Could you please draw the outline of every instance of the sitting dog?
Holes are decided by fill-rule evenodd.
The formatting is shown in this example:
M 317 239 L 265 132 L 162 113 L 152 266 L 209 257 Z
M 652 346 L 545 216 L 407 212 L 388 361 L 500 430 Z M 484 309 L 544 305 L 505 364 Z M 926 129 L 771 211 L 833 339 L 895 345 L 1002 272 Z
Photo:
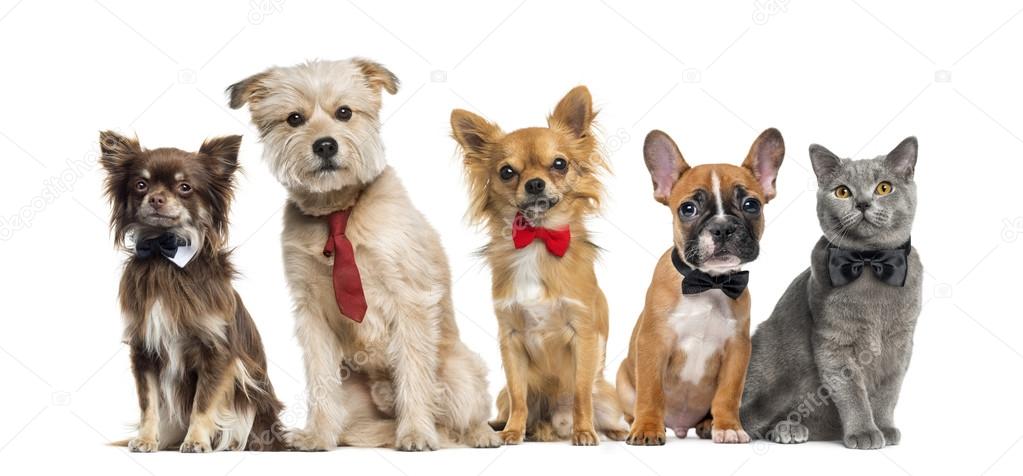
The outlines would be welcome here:
M 711 437 L 715 443 L 747 443 L 750 439 L 739 423 L 739 407 L 750 351 L 750 293 L 745 289 L 749 273 L 741 270 L 742 265 L 755 259 L 759 253 L 759 241 L 764 225 L 762 206 L 775 196 L 775 179 L 784 155 L 783 139 L 776 129 L 767 129 L 755 141 L 741 167 L 722 164 L 689 166 L 670 137 L 661 131 L 651 131 L 644 143 L 644 159 L 652 178 L 655 200 L 671 208 L 674 227 L 673 246 L 658 260 L 642 312 L 632 334 L 628 355 L 621 365 L 617 378 L 617 392 L 632 426 L 626 443 L 633 445 L 664 445 L 666 425 L 681 439 L 695 426 L 701 438 Z
M 627 427 L 611 386 L 603 377 L 608 321 L 607 301 L 598 285 L 593 267 L 599 249 L 591 242 L 583 220 L 598 210 L 602 187 L 596 175 L 607 168 L 590 127 L 595 116 L 587 88 L 580 86 L 570 91 L 557 105 L 545 128 L 527 128 L 504 134 L 497 126 L 470 112 L 455 109 L 451 117 L 452 133 L 463 150 L 472 206 L 469 214 L 474 222 L 486 225 L 491 237 L 483 252 L 493 270 L 493 298 L 500 331 L 500 346 L 508 384 L 498 397 L 499 416 L 494 426 L 501 429 L 505 444 L 518 444 L 526 437 L 538 441 L 570 438 L 575 445 L 598 445 L 597 429 L 616 441 L 625 438 Z
M 285 269 L 295 307 L 297 336 L 305 354 L 309 412 L 305 429 L 288 434 L 292 445 L 299 450 L 326 450 L 338 445 L 389 446 L 408 451 L 432 450 L 449 443 L 479 447 L 498 447 L 501 441 L 487 423 L 490 412 L 485 363 L 459 340 L 450 291 L 450 270 L 438 235 L 412 203 L 395 172 L 386 165 L 380 133 L 381 90 L 396 94 L 399 80 L 385 67 L 367 60 L 316 61 L 291 67 L 273 67 L 228 87 L 232 109 L 247 104 L 264 146 L 264 157 L 274 175 L 288 190 L 282 239 Z
M 138 436 L 127 443 L 132 452 L 151 452 L 178 446 L 181 452 L 208 452 L 214 450 L 284 450 L 283 432 L 277 416 L 282 409 L 267 375 L 267 364 L 259 333 L 231 283 L 235 273 L 225 249 L 229 206 L 232 198 L 240 136 L 208 139 L 196 154 L 172 148 L 143 149 L 136 140 L 103 131 L 101 138 L 101 163 L 107 172 L 106 194 L 112 205 L 111 226 L 117 244 L 134 252 L 125 264 L 120 287 L 120 303 L 125 325 L 124 340 L 129 346 L 141 413 Z

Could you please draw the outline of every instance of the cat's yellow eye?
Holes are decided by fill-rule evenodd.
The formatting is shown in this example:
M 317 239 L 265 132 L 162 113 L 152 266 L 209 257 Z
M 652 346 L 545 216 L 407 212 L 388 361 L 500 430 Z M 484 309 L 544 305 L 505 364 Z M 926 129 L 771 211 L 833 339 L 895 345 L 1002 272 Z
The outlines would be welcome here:
M 847 199 L 851 197 L 852 193 L 850 189 L 843 185 L 834 189 L 834 195 L 838 198 L 843 199 Z
M 893 185 L 890 182 L 884 181 L 878 184 L 875 189 L 875 194 L 882 196 L 890 194 L 894 189 Z

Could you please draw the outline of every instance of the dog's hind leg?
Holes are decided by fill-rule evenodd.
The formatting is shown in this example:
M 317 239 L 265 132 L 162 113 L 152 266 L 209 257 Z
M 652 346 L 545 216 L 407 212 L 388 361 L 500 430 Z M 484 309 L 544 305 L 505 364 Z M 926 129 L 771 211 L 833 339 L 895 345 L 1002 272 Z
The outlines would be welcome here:
M 442 351 L 440 367 L 438 371 L 438 383 L 441 391 L 438 403 L 438 425 L 447 429 L 458 442 L 466 446 L 478 448 L 492 448 L 500 446 L 503 442 L 499 435 L 486 423 L 491 411 L 491 402 L 488 390 L 486 366 L 478 355 L 472 352 L 461 343 L 456 341 L 450 345 L 449 350 Z
M 630 427 L 626 422 L 622 408 L 615 390 L 610 383 L 601 378 L 597 382 L 595 386 L 594 409 L 597 430 L 613 441 L 623 441 L 627 438 Z

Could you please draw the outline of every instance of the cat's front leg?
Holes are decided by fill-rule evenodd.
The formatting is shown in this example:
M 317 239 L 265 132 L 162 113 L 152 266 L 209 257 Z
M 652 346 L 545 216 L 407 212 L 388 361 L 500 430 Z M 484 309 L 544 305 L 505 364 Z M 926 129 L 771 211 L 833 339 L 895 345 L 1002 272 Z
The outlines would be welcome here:
M 839 415 L 843 430 L 843 441 L 846 447 L 854 449 L 879 449 L 885 446 L 884 436 L 875 422 L 864 380 L 863 371 L 854 358 L 855 351 L 852 345 L 842 345 L 832 340 L 820 339 L 814 351 L 822 383 L 828 388 L 830 397 L 834 403 Z

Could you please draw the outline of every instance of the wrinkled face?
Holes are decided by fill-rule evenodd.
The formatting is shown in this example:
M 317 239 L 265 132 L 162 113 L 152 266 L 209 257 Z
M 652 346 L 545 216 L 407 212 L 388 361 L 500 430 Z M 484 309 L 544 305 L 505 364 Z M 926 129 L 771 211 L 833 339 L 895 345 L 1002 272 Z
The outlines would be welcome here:
M 204 143 L 199 154 L 171 148 L 143 150 L 135 140 L 122 137 L 112 133 L 104 133 L 101 137 L 102 163 L 107 171 L 106 192 L 113 205 L 112 223 L 118 242 L 124 238 L 124 233 L 130 231 L 148 235 L 170 230 L 199 242 L 206 238 L 218 242 L 225 234 L 227 210 L 232 194 L 232 174 L 237 167 L 236 158 L 240 136 L 213 139 Z
M 378 131 L 382 87 L 393 93 L 397 91 L 397 79 L 382 66 L 363 60 L 339 61 L 319 61 L 286 68 L 273 68 L 230 86 L 231 106 L 236 108 L 247 103 L 264 145 L 264 157 L 277 179 L 288 189 L 316 193 L 339 190 L 347 186 L 369 183 L 385 168 L 383 148 Z
M 916 190 L 912 172 L 915 167 L 916 155 L 916 144 L 914 139 L 911 144 L 905 142 L 886 156 L 862 160 L 839 159 L 821 146 L 811 146 L 811 159 L 818 176 L 817 209 L 819 221 L 823 232 L 827 239 L 838 246 L 858 249 L 887 248 L 897 247 L 909 239 L 916 206 Z
M 533 226 L 561 227 L 591 212 L 598 206 L 602 190 L 597 174 L 606 166 L 598 152 L 590 128 L 593 116 L 589 94 L 583 86 L 573 90 L 561 101 L 548 121 L 549 127 L 520 129 L 505 135 L 497 126 L 470 112 L 457 110 L 452 113 L 453 134 L 465 153 L 466 172 L 473 204 L 470 214 L 476 221 L 491 220 L 507 224 L 520 212 Z

